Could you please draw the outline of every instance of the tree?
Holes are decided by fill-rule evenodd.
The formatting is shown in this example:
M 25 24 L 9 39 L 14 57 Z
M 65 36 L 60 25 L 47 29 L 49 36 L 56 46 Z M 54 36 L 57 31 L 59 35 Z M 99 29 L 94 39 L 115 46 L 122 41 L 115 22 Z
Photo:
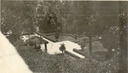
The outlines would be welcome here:
M 63 54 L 65 50 L 66 50 L 65 45 L 66 44 L 61 44 L 60 49 L 59 47 L 60 52 L 61 50 Z
M 12 32 L 12 34 L 8 37 L 11 42 L 13 42 L 17 40 L 20 36 L 22 33 L 32 34 L 35 30 L 34 25 L 35 20 L 34 22 L 35 17 L 34 19 L 35 12 L 36 2 L 20 1 L 21 2 L 17 1 L 2 1 L 2 6 L 1 10 L 2 8 L 2 14 L 1 12 L 2 16 L 1 16 L 2 18 L 1 23 L 2 23 L 1 27 L 1 31 L 5 34 L 9 31 L 11 30 Z
M 107 56 L 106 56 L 108 59 L 112 57 L 114 54 L 114 52 L 118 50 L 119 46 L 117 45 L 119 45 L 118 40 L 119 42 L 119 26 L 111 26 L 109 30 L 104 34 L 102 35 L 102 39 L 99 41 L 103 44 L 103 48 L 104 46 L 108 51 Z
M 38 24 L 37 22 L 38 25 L 37 25 L 40 29 L 41 32 L 59 32 L 55 30 L 59 27 L 61 27 L 62 30 L 62 22 L 63 22 L 62 18 L 63 18 L 60 13 L 60 9 L 62 8 L 62 3 L 58 1 L 39 1 L 37 7 L 36 14 L 37 12 L 36 16 L 37 20 Z
M 57 32 L 56 31 L 55 35 L 56 43 L 59 39 L 59 33 Z
M 94 23 L 96 20 L 94 16 L 95 16 L 95 13 L 93 13 L 89 16 L 86 16 L 86 21 L 85 19 L 86 23 L 86 24 L 80 26 L 80 29 L 79 27 L 78 32 L 88 37 L 89 39 L 89 43 L 88 41 L 89 45 L 89 52 L 91 56 L 92 54 L 92 37 L 96 35 L 95 30 L 96 32 L 96 27 L 95 29 L 96 24 Z M 84 42 L 84 44 L 85 44 L 85 43 Z
M 95 1 L 94 3 L 92 2 L 88 2 L 88 4 L 86 4 L 83 2 L 84 5 L 81 7 L 83 7 L 81 11 L 88 12 L 84 14 L 83 13 L 83 19 L 82 16 L 81 17 L 82 19 L 80 20 L 84 19 L 83 20 L 82 22 L 81 20 L 81 24 L 77 25 L 77 29 L 79 30 L 75 31 L 80 33 L 78 34 L 83 34 L 89 38 L 89 42 L 90 54 L 91 54 L 92 49 L 91 45 L 92 47 L 92 37 L 98 36 L 102 36 L 104 38 L 101 41 L 104 41 L 104 43 L 102 42 L 103 46 L 105 44 L 107 45 L 107 49 L 110 50 L 112 50 L 114 48 L 119 47 L 117 46 L 118 42 L 118 32 L 119 30 L 118 21 L 117 17 L 118 19 L 118 12 L 117 10 L 119 9 L 116 7 L 112 7 L 110 6 L 114 4 L 112 3 L 119 5 L 115 2 L 111 3 L 100 2 L 98 5 Z M 101 3 L 101 5 L 98 9 L 98 7 L 95 8 L 94 6 L 100 5 Z M 85 7 L 86 5 L 87 7 L 87 8 Z M 82 13 L 83 12 L 79 13 L 82 14 Z M 111 35 L 112 37 L 112 38 L 110 37 Z M 110 43 L 111 40 L 111 45 Z M 109 11 L 108 9 L 109 7 Z M 116 10 L 117 12 L 115 12 Z M 113 15 L 110 15 L 111 14 Z M 115 41 L 112 41 L 113 40 Z
M 69 2 L 65 2 L 64 5 L 65 6 L 64 9 L 65 9 L 63 13 L 66 20 L 66 24 L 62 27 L 65 27 L 65 31 L 72 33 L 74 33 L 76 35 L 81 35 L 85 34 L 84 35 L 89 37 L 90 41 L 90 55 L 91 53 L 91 48 L 92 44 L 91 46 L 92 36 L 95 34 L 92 32 L 95 32 L 95 25 L 94 23 L 97 16 L 95 12 L 94 12 L 95 10 L 93 8 L 91 3 L 93 2 L 84 2 L 80 1 L 80 2 L 71 1 Z M 76 33 L 77 32 L 79 33 Z
M 96 30 L 94 25 L 96 24 L 92 23 L 95 21 L 94 17 L 92 16 L 94 15 L 90 16 L 88 24 L 86 30 L 87 31 L 86 34 L 89 39 L 89 52 L 91 56 L 92 54 L 92 38 L 95 33 L 95 29 Z
M 72 20 L 68 21 L 73 23 L 70 23 L 73 28 L 69 28 L 73 30 L 72 31 L 76 34 L 76 32 L 78 32 L 77 35 L 83 35 L 89 38 L 89 43 L 88 41 L 89 45 L 89 52 L 91 56 L 92 50 L 92 37 L 96 35 L 96 28 L 97 24 L 94 23 L 96 22 L 98 17 L 97 12 L 95 12 L 95 8 L 93 8 L 93 4 L 92 3 L 94 2 L 72 2 L 71 4 L 73 5 L 71 6 L 73 10 L 72 13 L 72 19 L 71 17 Z
M 18 2 L 20 1 L 2 1 L 2 22 L 1 20 L 2 24 L 2 32 L 5 33 L 9 31 L 7 30 L 11 30 L 13 34 L 20 34 L 25 30 L 27 32 L 33 32 L 34 29 L 33 24 L 35 22 L 34 19 L 35 7 L 34 7 L 36 4 L 36 2 L 32 2 L 22 1 Z
M 120 49 L 120 53 L 119 58 L 119 69 L 118 73 L 122 73 L 127 72 L 127 28 L 128 22 L 127 21 L 128 13 L 127 15 L 128 11 L 127 8 L 125 9 L 124 7 L 128 7 L 127 3 L 123 2 L 119 2 L 119 11 L 120 15 L 119 13 L 120 27 L 120 33 L 119 38 L 120 36 L 119 43 L 120 47 L 119 45 Z
M 85 48 L 87 44 L 84 44 L 87 42 L 88 38 L 83 38 L 81 41 L 77 42 L 81 47 L 81 50 L 85 50 Z

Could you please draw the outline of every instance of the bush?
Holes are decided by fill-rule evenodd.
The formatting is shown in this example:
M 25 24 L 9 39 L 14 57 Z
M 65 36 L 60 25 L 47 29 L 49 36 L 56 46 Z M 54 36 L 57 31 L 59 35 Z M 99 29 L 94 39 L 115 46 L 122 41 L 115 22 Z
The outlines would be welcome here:
M 61 48 L 60 46 L 59 50 L 62 51 L 62 54 L 66 49 L 64 44 L 61 44 Z

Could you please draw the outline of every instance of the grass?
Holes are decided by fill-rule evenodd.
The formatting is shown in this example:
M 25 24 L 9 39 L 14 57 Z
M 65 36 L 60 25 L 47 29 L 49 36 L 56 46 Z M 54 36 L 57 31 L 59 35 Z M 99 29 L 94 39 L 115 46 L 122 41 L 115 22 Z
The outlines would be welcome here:
M 103 59 L 104 55 L 104 53 L 96 53 L 96 52 L 101 50 L 102 48 L 104 51 L 105 47 L 104 49 L 101 43 L 97 41 L 93 42 L 93 49 L 95 49 L 95 50 L 94 52 L 93 50 L 93 55 L 95 55 L 95 58 L 94 57 L 90 57 L 88 53 L 88 48 L 84 51 L 85 55 L 85 59 L 77 59 L 73 58 L 70 56 L 66 54 L 60 54 L 50 55 L 41 51 L 42 50 L 36 50 L 33 46 L 21 45 L 24 43 L 20 41 L 18 41 L 16 42 L 15 43 L 17 50 L 26 63 L 33 72 L 50 73 L 116 73 L 118 69 L 118 56 L 116 55 L 111 58 L 111 59 L 104 61 L 106 60 L 102 61 L 99 61 L 95 59 L 96 57 L 97 59 L 96 55 L 98 55 L 103 56 L 99 59 Z M 99 49 L 96 50 L 96 48 L 97 48 Z
M 26 63 L 33 72 L 50 73 L 107 73 L 107 72 L 111 73 L 115 73 L 117 71 L 118 67 L 118 62 L 116 61 L 118 61 L 116 57 L 111 59 L 107 61 L 98 61 L 92 58 L 87 57 L 84 59 L 75 59 L 69 56 L 70 55 L 62 54 L 50 55 L 43 52 L 39 50 L 34 49 L 33 47 L 27 46 L 21 46 L 18 48 L 17 49 L 19 53 L 22 57 Z
M 68 65 L 64 66 L 65 65 L 61 62 L 67 63 L 69 63 L 65 60 L 70 58 L 66 55 L 50 55 L 45 53 L 40 50 L 37 50 L 32 47 L 28 46 L 20 46 L 17 50 L 24 60 L 29 67 L 33 72 L 41 72 L 50 73 L 54 73 L 63 71 L 63 70 L 61 69 L 64 69 L 64 71 L 66 70 L 67 70 L 69 69 L 65 69 L 66 68 L 68 68 L 66 66 Z M 63 68 L 61 67 L 66 67 Z M 26 49 L 27 48 L 29 49 Z

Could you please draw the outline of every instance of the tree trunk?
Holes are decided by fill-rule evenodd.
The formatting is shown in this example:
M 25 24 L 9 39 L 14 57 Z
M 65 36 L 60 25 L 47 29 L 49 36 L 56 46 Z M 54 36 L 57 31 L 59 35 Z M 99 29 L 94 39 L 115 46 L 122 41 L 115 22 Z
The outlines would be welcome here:
M 35 41 L 35 47 L 34 45 L 35 49 L 37 49 L 37 46 Z
M 126 73 L 127 71 L 127 16 L 126 9 L 128 8 L 124 9 L 126 8 L 123 8 L 128 6 L 123 2 L 119 2 L 119 7 L 120 11 L 119 12 L 121 16 L 119 17 L 120 21 L 120 36 L 119 34 L 120 38 L 120 41 L 119 39 L 120 44 L 119 42 L 120 49 L 119 62 L 119 68 L 118 73 Z
M 89 54 L 92 55 L 92 36 L 89 36 Z
M 45 42 L 45 53 L 47 53 L 47 44 Z
M 120 29 L 123 29 L 123 30 L 119 31 L 121 32 L 122 31 L 122 34 L 120 34 L 120 45 L 119 43 L 120 49 L 119 62 L 119 68 L 120 68 L 118 73 L 123 73 L 127 72 L 127 42 L 126 37 L 127 39 L 127 35 L 126 31 L 124 31 L 124 29 L 122 28 Z

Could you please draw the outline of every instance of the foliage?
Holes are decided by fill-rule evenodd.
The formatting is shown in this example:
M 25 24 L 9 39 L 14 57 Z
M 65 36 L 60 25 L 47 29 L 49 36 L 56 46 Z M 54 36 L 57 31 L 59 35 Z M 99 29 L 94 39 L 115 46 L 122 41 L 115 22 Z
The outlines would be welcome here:
M 36 18 L 37 26 L 41 28 L 39 29 L 44 32 L 55 32 L 57 28 L 62 26 L 62 21 L 63 23 L 62 18 L 63 18 L 60 13 L 60 8 L 61 10 L 62 6 L 61 2 L 57 1 L 39 1 L 37 6 L 36 9 Z
M 61 44 L 60 48 L 59 49 L 61 52 L 62 50 L 62 54 L 66 49 L 65 44 Z
M 34 8 L 36 4 L 35 2 L 19 1 L 21 2 L 17 1 L 2 1 L 2 17 L 1 15 L 2 19 L 1 21 L 2 23 L 2 32 L 5 33 L 9 31 L 10 29 L 12 32 L 13 33 L 20 34 L 25 31 L 26 32 L 32 32 L 34 31 L 33 22 L 34 18 L 33 15 L 34 17 L 34 12 L 35 8 Z
M 88 39 L 89 38 L 84 38 L 78 42 L 77 42 L 80 46 L 81 44 L 81 49 L 84 50 L 84 47 L 88 45 L 86 44 Z
M 115 27 L 109 27 L 111 28 L 107 31 L 109 32 L 107 32 L 103 35 L 102 36 L 102 40 L 101 41 L 104 47 L 108 49 L 116 49 L 120 46 L 118 46 L 119 42 L 118 44 L 119 38 L 119 27 L 117 26 L 113 26 Z

